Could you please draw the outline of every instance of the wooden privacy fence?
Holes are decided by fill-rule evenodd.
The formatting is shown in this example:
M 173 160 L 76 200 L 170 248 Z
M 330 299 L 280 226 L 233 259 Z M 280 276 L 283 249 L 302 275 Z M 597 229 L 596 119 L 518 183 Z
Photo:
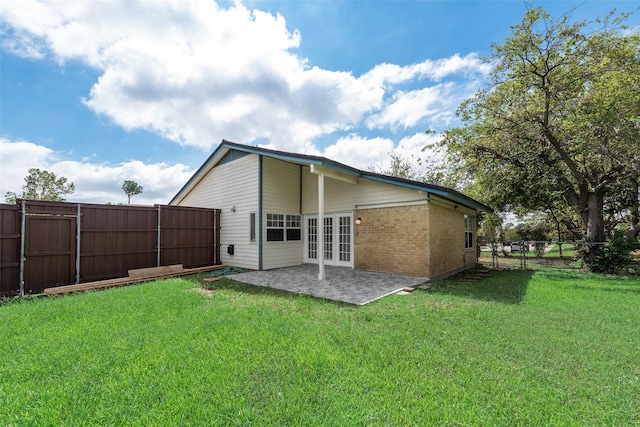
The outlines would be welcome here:
M 18 201 L 17 205 L 0 204 L 0 296 L 5 296 L 42 293 L 45 288 L 95 281 L 127 276 L 128 270 L 178 264 L 183 264 L 186 268 L 208 266 L 220 264 L 220 210 L 159 205 L 145 207 L 135 206 L 83 204 L 41 201 Z

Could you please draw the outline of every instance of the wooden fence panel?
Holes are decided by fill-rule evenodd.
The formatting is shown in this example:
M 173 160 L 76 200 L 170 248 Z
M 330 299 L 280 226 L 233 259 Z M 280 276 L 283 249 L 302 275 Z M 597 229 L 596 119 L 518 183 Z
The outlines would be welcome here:
M 83 205 L 81 221 L 81 241 L 80 282 L 87 282 L 127 276 L 128 270 L 132 269 L 152 267 L 156 266 L 157 216 L 155 208 L 149 207 L 143 207 L 100 205 Z
M 17 295 L 19 290 L 20 252 L 21 220 L 21 216 L 19 207 L 15 205 L 0 204 L 0 297 Z
M 42 293 L 46 287 L 62 286 L 73 284 L 75 280 L 76 236 L 76 218 L 69 216 L 58 216 L 39 215 L 26 217 L 25 238 L 24 293 L 29 294 L 35 294 Z
M 215 251 L 218 246 L 216 224 L 219 224 L 219 210 L 191 208 L 172 206 L 160 206 L 161 226 L 161 265 L 183 264 L 185 268 L 197 267 L 220 264 L 219 251 Z

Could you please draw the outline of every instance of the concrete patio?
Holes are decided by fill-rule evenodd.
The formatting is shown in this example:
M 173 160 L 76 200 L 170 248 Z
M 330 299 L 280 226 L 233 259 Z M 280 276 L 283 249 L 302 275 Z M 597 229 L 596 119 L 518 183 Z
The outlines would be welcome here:
M 415 288 L 426 284 L 429 280 L 424 277 L 414 277 L 371 272 L 358 271 L 345 267 L 325 266 L 325 280 L 318 280 L 318 266 L 314 264 L 306 264 L 298 266 L 271 270 L 242 273 L 229 276 L 229 278 L 242 283 L 272 288 L 294 293 L 303 294 L 325 299 L 357 305 L 363 305 L 399 291 L 406 287 L 411 287 Z

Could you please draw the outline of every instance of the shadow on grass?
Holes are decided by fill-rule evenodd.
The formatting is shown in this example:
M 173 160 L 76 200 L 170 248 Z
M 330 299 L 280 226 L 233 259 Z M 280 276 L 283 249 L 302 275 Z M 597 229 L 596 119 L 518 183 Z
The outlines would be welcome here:
M 523 299 L 526 293 L 529 282 L 534 273 L 532 270 L 497 270 L 491 272 L 485 277 L 473 272 L 465 272 L 457 275 L 445 280 L 434 282 L 429 292 L 446 295 L 452 295 L 472 298 L 480 300 L 498 302 L 506 304 L 519 304 Z M 473 278 L 478 276 L 478 280 Z

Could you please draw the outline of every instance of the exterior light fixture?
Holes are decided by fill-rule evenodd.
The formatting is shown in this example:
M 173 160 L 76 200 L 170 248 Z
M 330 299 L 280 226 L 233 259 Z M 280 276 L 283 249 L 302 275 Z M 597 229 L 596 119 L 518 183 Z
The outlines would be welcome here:
M 355 221 L 356 225 L 360 225 L 362 222 L 362 221 L 361 217 L 358 217 Z

